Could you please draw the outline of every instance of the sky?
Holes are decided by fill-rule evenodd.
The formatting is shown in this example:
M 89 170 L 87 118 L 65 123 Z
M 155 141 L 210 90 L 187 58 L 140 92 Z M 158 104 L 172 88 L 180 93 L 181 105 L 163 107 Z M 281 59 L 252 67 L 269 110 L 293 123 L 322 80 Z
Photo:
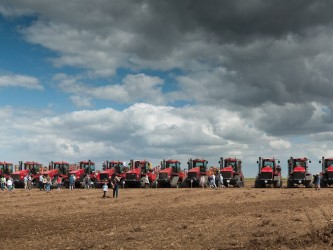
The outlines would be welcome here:
M 100 168 L 105 160 L 147 159 L 157 166 L 162 159 L 179 159 L 185 169 L 189 158 L 206 158 L 211 166 L 218 166 L 219 157 L 236 157 L 242 160 L 245 178 L 257 175 L 257 157 L 274 157 L 280 160 L 283 174 L 287 176 L 287 158 L 292 157 L 308 157 L 311 161 L 309 169 L 312 173 L 320 171 L 319 161 L 322 156 L 333 157 L 333 87 L 333 30 L 332 1 L 289 0 L 285 2 L 270 0 L 210 0 L 204 1 L 180 0 L 103 0 L 89 1 L 1 0 L 0 5 L 0 88 L 0 157 L 3 162 L 36 161 L 46 165 L 51 161 L 67 161 L 72 163 L 90 159 Z

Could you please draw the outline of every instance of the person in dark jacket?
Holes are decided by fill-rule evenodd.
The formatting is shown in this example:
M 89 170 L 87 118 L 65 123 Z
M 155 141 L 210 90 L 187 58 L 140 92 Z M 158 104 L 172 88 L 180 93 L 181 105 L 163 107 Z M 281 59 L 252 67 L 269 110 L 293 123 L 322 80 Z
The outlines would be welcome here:
M 119 182 L 118 178 L 116 176 L 113 180 L 112 184 L 113 192 L 113 198 L 118 198 Z

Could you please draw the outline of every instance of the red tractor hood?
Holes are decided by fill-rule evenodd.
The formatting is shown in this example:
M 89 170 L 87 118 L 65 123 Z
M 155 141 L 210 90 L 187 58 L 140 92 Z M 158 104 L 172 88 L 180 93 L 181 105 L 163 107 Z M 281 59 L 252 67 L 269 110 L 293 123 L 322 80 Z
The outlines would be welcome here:
M 126 173 L 131 174 L 141 174 L 141 168 L 138 168 L 130 170 Z
M 78 170 L 73 170 L 68 173 L 70 174 L 78 174 L 76 173 L 84 172 L 84 169 L 76 169 Z
M 172 172 L 172 168 L 168 168 L 164 169 L 158 172 L 160 173 L 164 173 L 171 174 Z
M 333 165 L 331 165 L 325 170 L 328 172 L 333 172 Z
M 200 173 L 200 167 L 196 167 L 191 169 L 187 172 L 189 173 L 193 172 L 196 173 Z
M 261 173 L 268 173 L 266 172 L 271 173 L 273 172 L 273 170 L 270 166 L 266 166 L 261 169 Z
M 228 166 L 222 169 L 221 168 L 221 172 L 233 172 L 233 167 L 232 166 Z
M 305 172 L 305 168 L 301 166 L 296 166 L 293 171 L 296 172 Z
M 11 173 L 16 175 L 18 174 L 20 175 L 24 174 L 25 175 L 29 173 L 29 170 L 21 170 Z
M 115 169 L 113 168 L 109 169 L 107 169 L 103 171 L 100 172 L 100 174 L 104 174 L 113 175 L 115 173 Z

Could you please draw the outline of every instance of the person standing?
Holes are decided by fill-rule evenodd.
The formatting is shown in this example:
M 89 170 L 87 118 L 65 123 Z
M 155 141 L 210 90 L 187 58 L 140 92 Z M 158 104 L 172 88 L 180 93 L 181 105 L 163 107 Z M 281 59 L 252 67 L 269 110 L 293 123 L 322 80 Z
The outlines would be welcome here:
M 103 194 L 102 198 L 106 198 L 106 194 L 108 190 L 108 186 L 107 182 L 104 182 L 104 184 L 102 188 L 103 190 Z
M 203 175 L 201 175 L 200 182 L 200 186 L 203 188 L 205 188 L 205 176 Z
M 219 184 L 219 188 L 224 188 L 225 187 L 223 183 L 223 177 L 222 173 L 220 173 L 218 178 Z
M 72 173 L 69 179 L 69 189 L 72 190 L 74 189 L 74 185 L 75 181 L 74 176 Z
M 59 174 L 56 180 L 57 184 L 57 190 L 60 190 L 61 188 L 62 182 L 62 178 L 60 176 Z
M 211 177 L 211 181 L 210 186 L 212 188 L 218 188 L 216 187 L 215 178 L 215 174 L 213 173 Z
M 44 176 L 41 174 L 39 177 L 39 183 L 38 181 L 40 192 L 43 188 Z
M 118 181 L 117 177 L 115 177 L 112 184 L 114 185 L 112 185 L 113 189 L 113 198 L 118 198 L 119 183 L 119 179 Z
M 45 184 L 46 188 L 46 192 L 50 192 L 51 191 L 51 187 L 52 181 L 50 177 L 48 176 L 47 175 L 46 182 L 46 186 Z
M 314 176 L 314 180 L 315 188 L 316 190 L 320 190 L 320 175 L 318 173 Z
M 33 189 L 32 188 L 32 178 L 30 174 L 28 176 L 28 181 L 27 185 L 29 190 Z
M 13 189 L 13 182 L 11 178 L 8 178 L 7 183 L 7 187 L 8 191 L 12 191 Z
M 28 186 L 28 174 L 24 176 L 24 181 L 23 179 L 24 183 L 24 189 L 27 190 Z
M 2 175 L 0 181 L 1 189 L 3 192 L 6 187 L 6 180 L 5 176 Z
M 148 175 L 146 175 L 144 179 L 145 187 L 145 188 L 149 187 L 149 183 L 150 185 Z

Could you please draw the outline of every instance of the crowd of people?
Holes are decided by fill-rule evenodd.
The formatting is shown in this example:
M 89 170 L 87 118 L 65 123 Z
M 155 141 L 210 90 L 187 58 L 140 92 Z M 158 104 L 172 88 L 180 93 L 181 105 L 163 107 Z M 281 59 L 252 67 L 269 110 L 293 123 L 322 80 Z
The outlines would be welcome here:
M 52 188 L 56 188 L 56 190 L 62 189 L 63 185 L 63 179 L 60 175 L 56 176 L 51 180 L 50 176 L 40 175 L 38 181 L 38 188 L 42 191 L 50 192 Z M 1 175 L 0 180 L 0 187 L 2 191 L 7 190 L 11 192 L 15 189 L 13 178 L 11 177 L 6 178 L 4 175 Z M 111 183 L 111 187 L 113 190 L 113 198 L 118 198 L 120 182 L 119 178 L 115 177 Z M 27 174 L 23 180 L 24 190 L 31 190 L 33 186 L 33 180 L 31 175 Z M 93 185 L 90 176 L 87 174 L 83 179 L 84 189 L 90 189 Z M 72 190 L 75 188 L 75 184 L 76 178 L 73 173 L 69 178 L 69 189 Z M 106 194 L 108 190 L 108 183 L 109 182 L 105 181 L 102 187 L 103 193 L 103 197 L 101 198 L 106 198 Z
M 216 188 L 225 188 L 224 184 L 223 183 L 223 178 L 222 174 L 215 175 L 213 172 L 212 174 L 207 177 L 207 180 L 204 175 L 201 176 L 200 181 L 200 187 L 205 188 L 205 187 Z

